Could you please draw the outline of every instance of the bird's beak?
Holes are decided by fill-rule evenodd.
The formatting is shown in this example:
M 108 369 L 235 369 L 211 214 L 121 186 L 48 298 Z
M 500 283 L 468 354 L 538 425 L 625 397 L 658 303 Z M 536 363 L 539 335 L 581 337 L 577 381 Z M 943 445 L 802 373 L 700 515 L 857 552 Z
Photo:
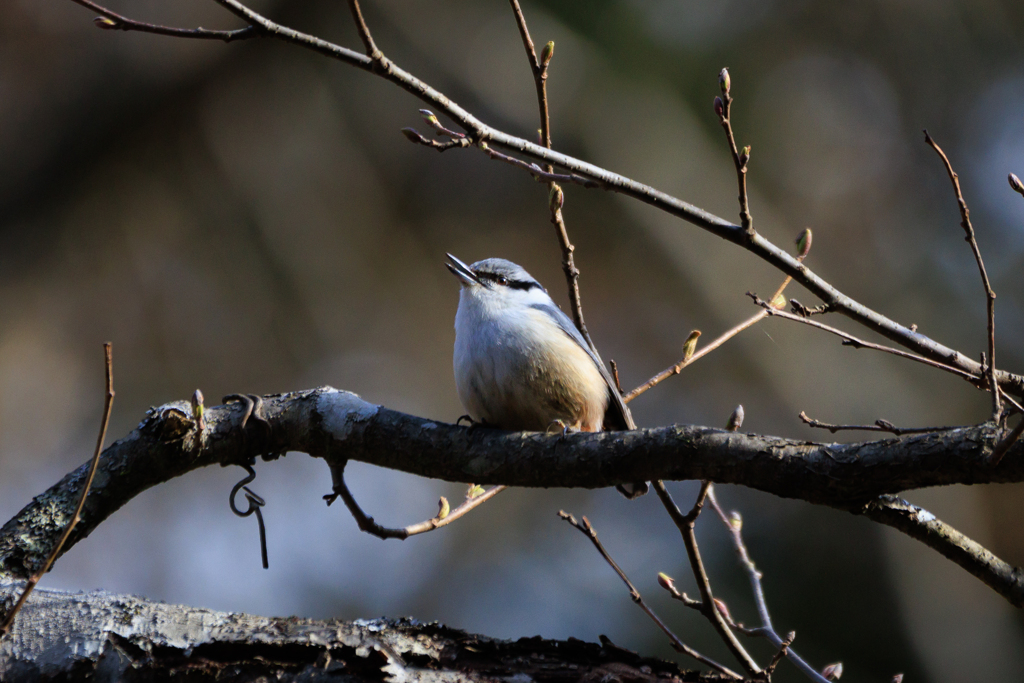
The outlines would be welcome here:
M 471 268 L 450 253 L 446 254 L 449 261 L 445 266 L 458 278 L 459 278 L 463 285 L 481 284 L 479 279 L 475 273 L 471 269 Z

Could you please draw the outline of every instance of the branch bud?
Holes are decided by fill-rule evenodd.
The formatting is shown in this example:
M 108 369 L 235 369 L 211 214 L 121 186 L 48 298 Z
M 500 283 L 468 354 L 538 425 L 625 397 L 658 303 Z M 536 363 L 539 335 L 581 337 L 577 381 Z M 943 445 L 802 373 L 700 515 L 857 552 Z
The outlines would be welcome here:
M 812 232 L 810 228 L 806 228 L 798 237 L 796 243 L 798 250 L 798 259 L 803 260 L 808 254 L 812 245 Z
M 721 119 L 723 119 L 725 115 L 724 103 L 721 97 L 716 96 L 714 102 L 714 110 L 716 115 Z
M 439 122 L 435 114 L 429 110 L 425 109 L 420 109 L 419 111 L 424 120 L 429 124 L 434 125 L 439 125 Z
M 738 511 L 732 511 L 730 515 L 730 523 L 734 529 L 738 531 L 742 529 L 742 517 Z
M 839 680 L 843 672 L 843 667 L 842 662 L 837 662 L 826 666 L 822 670 L 821 675 L 828 680 Z
M 400 129 L 402 133 L 409 141 L 416 143 L 422 143 L 426 141 L 424 137 L 414 129 L 409 127 Z
M 554 41 L 548 41 L 542 50 L 541 57 L 541 66 L 546 69 L 550 62 L 553 56 L 555 45 Z
M 729 95 L 731 87 L 731 79 L 727 68 L 723 68 L 720 72 L 719 79 L 720 88 L 723 95 Z
M 474 485 L 469 488 L 466 494 L 466 499 L 473 499 L 483 494 L 485 490 L 482 486 L 478 485 Z
M 204 397 L 200 389 L 197 388 L 191 398 L 191 402 L 194 415 L 199 418 L 202 415 L 204 403 Z
M 785 296 L 780 294 L 773 298 L 769 305 L 773 308 L 777 310 L 781 310 L 785 309 L 787 302 Z
M 666 574 L 664 573 L 658 573 L 657 580 L 660 586 L 673 594 L 678 592 L 674 584 L 674 579 Z
M 557 184 L 553 184 L 549 192 L 549 207 L 552 213 L 562 208 L 564 204 L 564 194 L 561 188 Z
M 439 506 L 438 513 L 435 519 L 441 520 L 445 519 L 448 515 L 450 511 L 450 506 L 448 500 L 442 495 L 439 500 Z
M 728 622 L 732 622 L 732 618 L 725 602 L 717 598 L 714 598 L 713 601 L 717 610 L 724 618 Z
M 683 344 L 683 363 L 688 362 L 692 357 L 696 349 L 698 339 L 701 335 L 701 330 L 693 330 Z
M 739 158 L 740 164 L 742 168 L 745 168 L 750 158 L 751 150 L 751 146 L 748 145 L 743 148 L 740 153 Z
M 102 16 L 98 16 L 93 19 L 95 25 L 99 28 L 106 30 L 109 30 L 119 28 L 120 23 L 107 17 Z
M 734 432 L 739 430 L 743 423 L 745 415 L 743 405 L 738 405 L 731 414 L 727 422 L 726 429 Z
M 1013 190 L 1023 195 L 1024 195 L 1024 185 L 1018 176 L 1011 172 L 1008 177 L 1009 184 Z

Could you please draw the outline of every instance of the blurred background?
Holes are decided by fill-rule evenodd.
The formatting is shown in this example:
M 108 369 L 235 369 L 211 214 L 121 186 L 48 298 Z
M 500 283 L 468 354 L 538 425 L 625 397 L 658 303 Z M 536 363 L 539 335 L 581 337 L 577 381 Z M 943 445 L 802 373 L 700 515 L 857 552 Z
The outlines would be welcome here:
M 298 48 L 266 40 L 227 44 L 96 30 L 92 13 L 66 0 L 14 0 L 0 5 L 0 517 L 6 519 L 90 455 L 102 404 L 102 341 L 113 341 L 116 399 L 110 434 L 116 439 L 134 428 L 148 407 L 203 391 L 211 405 L 233 392 L 282 392 L 329 384 L 398 410 L 449 422 L 461 415 L 450 368 L 458 285 L 443 266 L 446 250 L 469 262 L 497 255 L 521 263 L 568 307 L 544 185 L 475 151 L 434 152 L 408 143 L 398 129 L 424 126 L 416 99 L 380 79 Z M 549 82 L 555 146 L 737 221 L 735 177 L 712 106 L 720 67 L 731 69 L 737 142 L 752 145 L 751 206 L 757 229 L 786 249 L 805 226 L 815 230 L 809 266 L 852 297 L 975 358 L 985 347 L 984 295 L 944 170 L 919 131 L 925 127 L 946 150 L 959 174 L 996 292 L 999 366 L 1024 372 L 1024 202 L 1007 187 L 1007 172 L 1024 173 L 1024 4 L 1007 0 L 827 3 L 764 0 L 524 2 L 534 42 L 557 41 Z M 115 591 L 224 610 L 343 619 L 409 615 L 497 637 L 610 638 L 620 646 L 676 657 L 584 538 L 556 518 L 557 509 L 588 515 L 609 549 L 685 642 L 731 665 L 729 655 L 700 616 L 664 599 L 654 577 L 662 570 L 694 593 L 681 541 L 653 495 L 631 504 L 611 491 L 512 490 L 442 531 L 400 542 L 362 536 L 343 508 L 322 505 L 331 481 L 323 462 L 293 454 L 260 467 L 253 488 L 266 498 L 270 571 L 260 569 L 256 524 L 230 514 L 226 496 L 242 471 L 201 470 L 137 497 L 61 560 L 44 586 Z M 843 659 L 849 681 L 881 681 L 902 670 L 909 681 L 1018 680 L 1024 667 L 1024 618 L 1003 599 L 929 548 L 850 514 L 731 487 L 718 487 L 722 504 L 739 510 L 779 631 L 797 630 L 796 650 L 818 666 Z M 565 212 L 576 254 L 587 324 L 604 357 L 616 360 L 627 390 L 678 360 L 689 330 L 702 329 L 705 341 L 756 312 L 744 292 L 772 293 L 782 277 L 746 252 L 647 206 L 606 193 L 568 187 Z M 640 398 L 631 406 L 641 427 L 680 422 L 722 426 L 735 405 L 744 404 L 748 430 L 823 441 L 838 438 L 802 425 L 799 411 L 824 421 L 865 424 L 881 417 L 902 426 L 969 424 L 986 419 L 990 399 L 957 378 L 865 350 L 856 352 L 809 328 L 770 319 Z M 366 0 L 364 12 L 385 54 L 492 125 L 533 140 L 538 126 L 532 79 L 508 2 Z M 1024 564 L 1024 487 L 1005 485 L 914 491 L 907 495 L 1015 565 Z M 433 516 L 439 494 L 460 501 L 463 488 L 353 464 L 350 484 L 366 510 L 384 524 L 403 525 Z M 756 622 L 747 584 L 721 526 L 708 514 L 697 527 L 715 589 L 739 621 Z M 344 2 L 264 3 L 253 5 L 282 23 L 358 48 Z M 210 1 L 111 3 L 136 19 L 189 27 L 234 28 L 241 24 Z M 671 485 L 685 507 L 697 490 L 689 481 Z M 812 306 L 816 299 L 794 285 L 787 293 Z M 827 321 L 873 339 L 844 318 Z M 800 680 L 784 663 L 781 679 Z

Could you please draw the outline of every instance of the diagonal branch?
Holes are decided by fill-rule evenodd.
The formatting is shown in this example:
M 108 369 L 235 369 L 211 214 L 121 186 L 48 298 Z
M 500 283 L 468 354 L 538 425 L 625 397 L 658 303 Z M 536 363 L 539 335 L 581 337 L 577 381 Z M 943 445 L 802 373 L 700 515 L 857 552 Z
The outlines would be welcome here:
M 101 15 L 94 20 L 97 27 L 107 30 L 117 30 L 141 32 L 183 38 L 221 40 L 225 42 L 229 42 L 251 38 L 257 36 L 257 32 L 254 26 L 248 26 L 244 28 L 232 30 L 210 30 L 199 27 L 192 29 L 172 27 L 142 22 L 130 19 L 88 0 L 73 0 L 71 1 L 96 12 Z
M 590 336 L 583 315 L 579 284 L 580 272 L 574 264 L 574 247 L 568 235 L 562 211 L 564 203 L 564 194 L 553 176 L 554 169 L 552 165 L 548 164 L 545 171 L 549 174 L 549 208 L 551 215 L 551 223 L 555 226 L 562 253 L 562 264 L 567 284 L 571 311 L 574 323 L 592 351 L 600 358 L 597 349 Z M 554 52 L 554 41 L 546 43 L 541 56 L 537 55 L 525 18 L 518 0 L 509 0 L 513 11 L 534 78 L 540 117 L 540 140 L 544 147 L 552 149 L 552 141 L 549 106 L 546 86 L 549 66 Z
M 739 559 L 747 573 L 761 624 L 761 628 L 749 629 L 756 635 L 765 636 L 780 652 L 784 650 L 786 655 L 808 678 L 819 683 L 828 683 L 826 679 L 789 647 L 793 637 L 783 638 L 775 631 L 767 605 L 761 581 L 762 575 L 750 557 L 742 537 L 742 523 L 738 513 L 734 512 L 731 520 L 718 504 L 713 488 L 707 494 L 709 503 L 730 533 Z
M 660 618 L 646 603 L 639 592 L 604 547 L 586 516 L 582 516 L 582 522 L 578 522 L 571 514 L 559 511 L 559 516 L 589 539 L 609 566 L 613 569 L 627 587 L 631 598 L 666 635 L 675 650 L 688 656 L 735 680 L 743 680 L 741 676 L 728 668 L 694 650 L 684 643 Z
M 986 297 L 988 345 L 987 368 L 988 386 L 991 392 L 993 405 L 992 420 L 999 421 L 1001 414 L 1000 388 L 996 380 L 995 357 L 995 321 L 994 306 L 996 295 L 991 286 L 975 236 L 974 230 L 970 220 L 968 207 L 962 195 L 958 176 L 954 171 L 948 158 L 943 151 L 925 130 L 924 132 L 926 143 L 930 145 L 941 158 L 952 183 L 961 217 L 961 225 L 965 233 L 965 240 L 969 243 L 977 263 Z
M 383 57 L 378 61 L 352 50 L 278 24 L 234 0 L 215 0 L 245 22 L 258 27 L 257 35 L 276 38 L 372 73 L 393 83 L 444 113 L 466 130 L 475 143 L 485 142 L 564 169 L 571 175 L 583 176 L 602 189 L 620 193 L 653 206 L 740 246 L 791 277 L 820 299 L 831 309 L 841 313 L 889 339 L 924 356 L 956 367 L 968 374 L 980 376 L 985 369 L 980 363 L 914 330 L 896 322 L 848 297 L 783 250 L 760 235 L 647 185 L 597 166 L 508 134 L 485 124 L 442 93 Z M 995 376 L 999 384 L 1016 395 L 1024 395 L 1024 376 L 996 370 Z
M 74 512 L 70 517 L 59 539 L 50 551 L 42 565 L 29 579 L 19 598 L 0 624 L 0 639 L 8 633 L 17 614 L 44 574 L 49 570 L 56 558 L 60 556 L 69 537 L 80 520 L 85 503 L 91 489 L 101 456 L 103 444 L 105 440 L 114 397 L 112 373 L 112 344 L 108 342 L 104 344 L 106 386 L 104 407 L 99 434 L 93 456 Z
M 713 484 L 704 481 L 691 513 L 684 515 L 675 503 L 662 480 L 654 480 L 652 485 L 663 505 L 682 535 L 688 558 L 701 595 L 700 607 L 696 607 L 711 623 L 732 653 L 752 676 L 761 673 L 761 669 L 739 641 L 717 606 L 696 540 L 695 531 L 695 523 Z
M 456 509 L 441 513 L 430 519 L 401 528 L 390 528 L 379 525 L 361 509 L 344 480 L 344 470 L 346 462 L 342 462 L 336 465 L 332 465 L 333 493 L 324 497 L 330 506 L 336 497 L 340 497 L 356 521 L 360 530 L 382 539 L 396 538 L 402 540 L 412 536 L 428 532 L 443 527 L 460 518 L 507 488 L 501 485 L 492 488 L 472 498 L 468 498 Z M 442 497 L 442 502 L 445 506 L 448 502 Z

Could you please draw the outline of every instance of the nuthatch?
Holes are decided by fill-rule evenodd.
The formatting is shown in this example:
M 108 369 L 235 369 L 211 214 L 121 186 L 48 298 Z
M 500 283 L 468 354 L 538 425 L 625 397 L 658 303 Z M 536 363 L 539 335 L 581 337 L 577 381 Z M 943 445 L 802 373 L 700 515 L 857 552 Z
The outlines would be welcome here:
M 570 430 L 588 431 L 636 429 L 632 417 L 606 368 L 568 317 L 555 304 L 546 291 L 525 269 L 507 260 L 495 258 L 480 261 L 469 266 L 448 253 L 448 268 L 461 282 L 459 305 L 455 320 L 454 374 L 460 399 L 474 421 L 500 429 L 545 431 L 554 424 Z

